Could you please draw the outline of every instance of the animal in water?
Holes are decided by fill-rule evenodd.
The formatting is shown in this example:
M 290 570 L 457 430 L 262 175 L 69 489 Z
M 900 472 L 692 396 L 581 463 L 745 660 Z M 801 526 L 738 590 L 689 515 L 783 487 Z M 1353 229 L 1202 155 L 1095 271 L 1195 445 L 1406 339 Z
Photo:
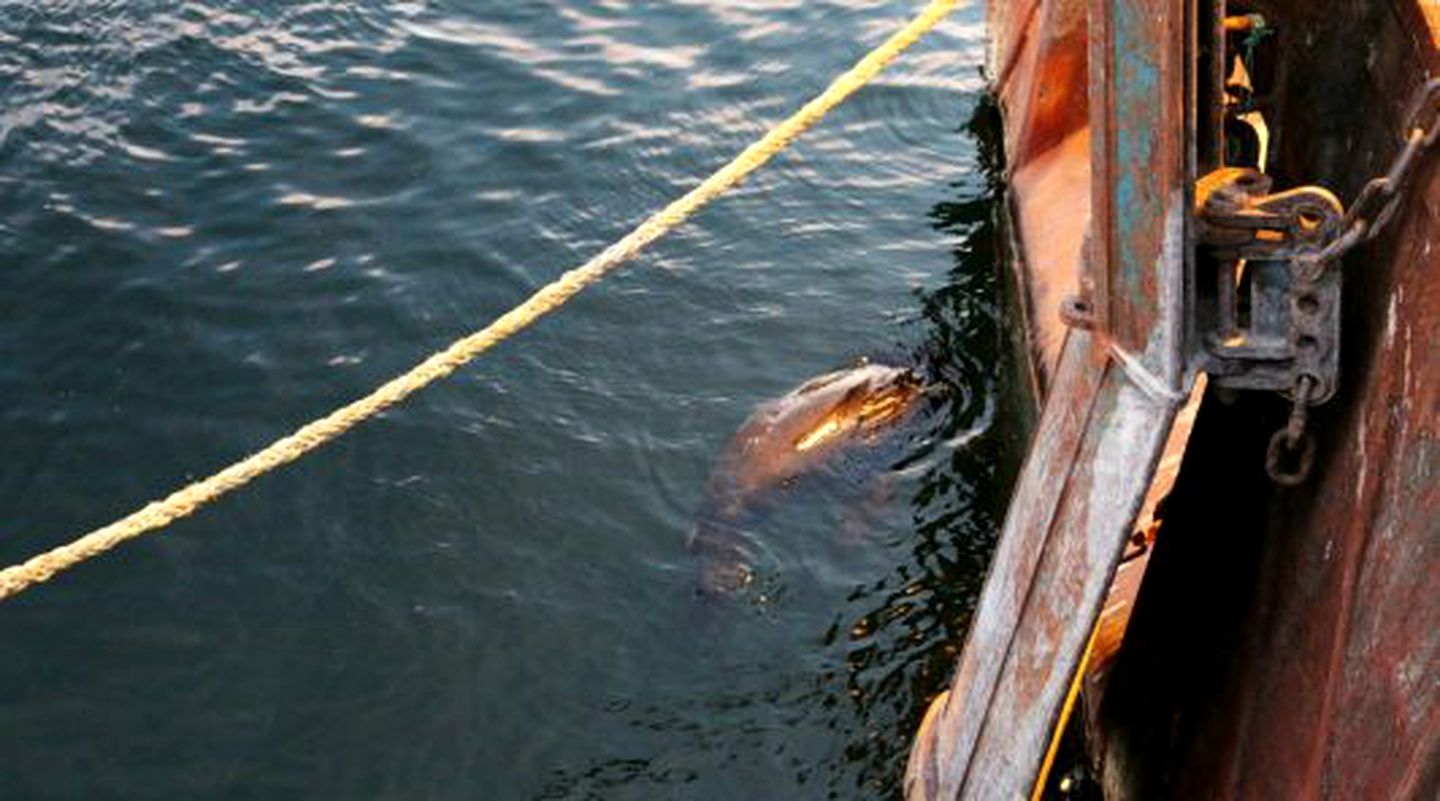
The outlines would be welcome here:
M 925 393 L 925 384 L 913 369 L 864 362 L 811 379 L 783 396 L 760 404 L 733 436 L 716 463 L 707 486 L 706 495 L 689 542 L 697 569 L 697 595 L 709 597 L 733 596 L 752 583 L 756 544 L 746 530 L 748 522 L 774 496 L 774 491 L 823 466 L 841 452 L 872 442 L 910 416 Z

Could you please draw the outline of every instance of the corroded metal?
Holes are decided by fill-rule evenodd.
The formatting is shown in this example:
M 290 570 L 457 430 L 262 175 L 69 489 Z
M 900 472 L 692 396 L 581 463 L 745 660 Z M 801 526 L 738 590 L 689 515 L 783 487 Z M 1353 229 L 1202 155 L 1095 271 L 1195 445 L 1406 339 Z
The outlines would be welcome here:
M 1196 284 L 1213 283 L 1213 309 L 1196 309 L 1197 333 L 1193 357 L 1218 386 L 1237 389 L 1278 391 L 1293 394 L 1303 381 L 1307 383 L 1306 404 L 1322 404 L 1334 394 L 1339 368 L 1340 306 L 1341 279 L 1338 271 L 1313 269 L 1313 257 L 1341 233 L 1344 210 L 1331 191 L 1318 186 L 1304 186 L 1272 194 L 1270 177 L 1249 168 L 1223 167 L 1203 177 L 1197 182 L 1196 197 Z M 1244 304 L 1236 295 L 1241 286 L 1247 291 Z M 1244 325 L 1239 320 L 1242 307 L 1248 319 Z M 1298 445 L 1298 438 L 1286 438 L 1288 445 Z
M 1088 0 L 1021 0 L 988 4 L 989 20 L 994 42 L 990 65 L 996 94 L 1005 118 L 1004 136 L 1014 233 L 1023 246 L 1013 263 L 1017 293 L 1037 397 L 1051 384 L 1066 330 L 1055 312 L 1063 297 L 1078 292 L 1082 246 L 1090 220 L 1090 124 L 1087 87 Z
M 1309 409 L 1313 402 L 1317 382 L 1311 375 L 1302 374 L 1296 382 L 1290 415 L 1285 426 L 1273 433 L 1267 445 L 1265 467 L 1269 479 L 1282 486 L 1297 486 L 1307 480 L 1313 467 L 1317 445 L 1314 433 L 1308 430 Z
M 1273 181 L 1269 176 L 1250 168 L 1224 167 L 1204 176 L 1197 182 L 1195 200 L 1196 215 L 1202 226 L 1196 232 L 1197 242 L 1211 248 L 1218 259 L 1287 259 L 1308 251 L 1317 250 L 1331 242 L 1340 232 L 1344 209 L 1332 192 L 1320 186 L 1304 186 L 1272 194 Z
M 1035 250 L 1059 253 L 1048 225 L 1073 226 L 1078 193 L 1089 223 L 1064 241 L 1078 248 L 1085 230 L 1090 238 L 1084 264 L 1063 282 L 1064 291 L 1032 293 L 1038 326 L 1052 335 L 1041 355 L 1055 365 L 1045 404 L 951 688 L 931 709 L 913 750 L 905 787 L 911 800 L 1029 797 L 1054 728 L 1168 435 L 1186 383 L 1181 345 L 1187 225 L 1190 217 L 1189 110 L 1185 63 L 1188 3 L 1181 1 L 1091 0 L 1085 28 L 1088 125 L 1035 154 L 1021 144 L 1035 138 L 1012 137 L 1022 158 L 1012 180 L 1029 277 L 1036 272 Z M 1029 7 L 1034 20 L 1077 4 L 1043 2 Z M 1075 328 L 1056 327 L 1062 297 L 1079 297 L 1069 308 Z M 1018 40 L 1011 32 L 1001 31 L 1000 54 Z M 1011 105 L 1007 124 L 1024 126 Z M 999 92 L 1007 97 L 1007 75 L 1002 69 Z M 1048 180 L 1067 173 L 1086 182 Z
M 1087 5 L 1087 124 L 1077 127 L 1072 114 L 1037 113 L 1038 87 L 1068 87 L 1067 76 L 1024 77 L 1063 37 L 1045 36 L 1046 22 L 1076 2 L 992 3 L 1002 99 L 1013 162 L 1011 180 L 1038 357 L 1051 377 L 1045 406 L 953 684 L 928 714 L 906 774 L 910 799 L 1027 797 L 1083 646 L 1109 591 L 1097 639 L 1108 679 L 1087 678 L 1084 709 L 1107 799 L 1440 798 L 1440 636 L 1440 514 L 1440 351 L 1432 336 L 1440 321 L 1440 180 L 1417 154 L 1435 125 L 1410 126 L 1398 157 L 1388 130 L 1408 118 L 1397 88 L 1440 70 L 1440 12 L 1417 0 L 1379 2 L 1093 0 Z M 1282 493 L 1263 479 L 1264 436 L 1280 419 L 1272 398 L 1254 392 L 1227 406 L 1215 393 L 1199 407 L 1195 441 L 1173 445 L 1174 402 L 1187 385 L 1187 360 L 1204 343 L 1180 323 L 1199 295 L 1186 295 L 1194 176 L 1225 165 L 1224 137 L 1237 115 L 1193 98 L 1229 102 L 1226 63 L 1192 69 L 1200 27 L 1223 38 L 1227 17 L 1255 13 L 1266 18 L 1265 91 L 1247 91 L 1238 105 L 1261 109 L 1278 138 L 1254 166 L 1327 183 L 1358 199 L 1336 227 L 1338 204 L 1319 193 L 1251 197 L 1245 211 L 1269 218 L 1214 248 L 1232 260 L 1283 262 L 1286 277 L 1340 275 L 1324 263 L 1355 247 L 1348 261 L 1365 275 L 1320 322 L 1345 321 L 1347 356 L 1335 381 L 1286 367 L 1292 404 L 1279 456 L 1313 460 L 1313 481 Z M 1152 549 L 1114 575 L 1140 503 L 1162 444 L 1171 460 L 1185 454 Z M 1425 191 L 1401 206 L 1391 183 L 1369 180 L 1379 165 L 1386 178 L 1409 176 Z M 1093 189 L 1076 232 L 1075 190 L 1083 180 Z M 1088 241 L 1084 268 L 1066 259 L 1083 237 Z M 1327 432 L 1306 455 L 1303 434 L 1314 426 Z M 1288 326 L 1283 347 L 1298 348 L 1306 331 Z M 1025 132 L 1030 119 L 1045 119 L 1043 136 Z M 1286 85 L 1286 71 L 1306 78 Z
M 1202 331 L 1203 349 L 1199 366 L 1211 373 L 1219 386 L 1288 392 L 1293 406 L 1288 426 L 1272 434 L 1266 454 L 1266 471 L 1277 484 L 1294 487 L 1307 479 L 1315 457 L 1315 436 L 1304 428 L 1309 406 L 1327 402 L 1336 392 L 1340 347 L 1340 272 L 1334 267 L 1350 250 L 1379 236 L 1401 206 L 1423 157 L 1440 141 L 1440 78 L 1419 85 L 1402 120 L 1397 152 L 1384 173 L 1367 181 L 1347 212 L 1329 190 L 1311 185 L 1271 194 L 1269 176 L 1248 168 L 1220 167 L 1198 181 L 1196 197 L 1197 243 L 1208 249 L 1195 264 L 1210 263 L 1217 279 L 1216 310 L 1210 330 Z M 1243 276 L 1249 280 L 1248 326 L 1239 326 L 1236 290 Z
M 1092 109 L 1093 213 L 1091 263 L 1093 268 L 1097 314 L 1101 324 L 1127 352 L 1138 354 L 1150 371 L 1178 387 L 1184 367 L 1181 346 L 1186 230 L 1191 214 L 1191 133 L 1194 125 L 1188 60 L 1194 33 L 1189 22 L 1190 3 L 1179 0 L 1096 0 L 1091 9 L 1090 95 Z
M 1418 0 L 1374 2 L 1266 2 L 1266 17 L 1289 33 L 1280 57 L 1306 79 L 1281 99 L 1289 126 L 1276 156 L 1276 172 L 1325 182 L 1352 198 L 1353 215 L 1379 221 L 1391 207 L 1394 221 L 1364 244 L 1347 224 L 1339 247 L 1349 248 L 1340 389 L 1331 402 L 1310 412 L 1309 426 L 1321 432 L 1310 483 L 1281 490 L 1269 485 L 1260 467 L 1267 434 L 1283 417 L 1272 398 L 1248 397 L 1206 405 L 1170 502 L 1130 626 L 1092 725 L 1107 799 L 1392 799 L 1422 801 L 1440 798 L 1440 444 L 1440 282 L 1440 170 L 1411 156 L 1412 189 L 1401 205 L 1360 197 L 1367 183 L 1404 160 L 1394 133 L 1407 120 L 1405 100 L 1413 85 L 1440 69 L 1440 11 Z

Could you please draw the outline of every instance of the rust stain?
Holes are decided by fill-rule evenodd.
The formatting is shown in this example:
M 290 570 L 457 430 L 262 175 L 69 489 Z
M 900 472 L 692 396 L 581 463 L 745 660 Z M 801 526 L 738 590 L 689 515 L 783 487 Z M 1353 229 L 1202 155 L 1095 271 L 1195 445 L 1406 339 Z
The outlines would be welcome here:
M 1141 356 L 1150 370 L 1174 383 L 1179 375 L 1178 347 L 1183 237 L 1169 230 L 1188 215 L 1185 188 L 1189 123 L 1185 111 L 1185 3 L 1112 0 L 1096 3 L 1093 13 L 1103 26 L 1090 46 L 1104 58 L 1106 69 L 1091 74 L 1091 96 L 1103 98 L 1105 136 L 1094 136 L 1096 239 L 1096 305 L 1108 330 L 1125 349 Z
M 1011 186 L 1017 199 L 1015 221 L 1025 248 L 1021 288 L 1027 295 L 1027 308 L 1033 310 L 1031 319 L 1026 321 L 1040 373 L 1048 380 L 1053 377 L 1066 330 L 1059 314 L 1062 300 L 1079 292 L 1084 239 L 1090 224 L 1090 136 L 1088 127 L 1076 131 L 1059 144 L 1014 171 Z
M 1440 799 L 1440 480 L 1440 281 L 1440 168 L 1431 165 L 1386 235 L 1347 261 L 1344 370 L 1335 400 L 1316 410 L 1313 421 L 1322 442 L 1312 483 L 1292 490 L 1277 491 L 1236 461 L 1255 458 L 1250 429 L 1274 411 L 1260 399 L 1243 399 L 1232 409 L 1209 403 L 1198 424 L 1212 433 L 1196 437 L 1167 515 L 1184 523 L 1161 531 L 1102 705 L 1107 798 L 1249 799 Z M 1437 61 L 1435 3 L 1398 0 L 1382 3 L 1274 4 L 1291 31 L 1283 58 L 1293 71 L 1326 94 L 1302 91 L 1287 99 L 1282 116 L 1290 126 L 1277 154 L 1282 169 L 1336 187 L 1346 198 L 1393 155 L 1400 103 Z
M 1440 49 L 1440 0 L 1419 0 L 1418 5 L 1426 23 L 1432 46 Z
M 1051 732 L 1171 427 L 1180 377 L 1179 332 L 1186 201 L 1182 67 L 1173 49 L 1184 29 L 1185 2 L 1137 5 L 1131 0 L 1042 0 L 1038 7 L 992 12 L 992 17 L 1026 29 L 999 31 L 997 53 L 1006 63 L 998 91 L 1005 116 L 1016 214 L 1023 253 L 1021 276 L 1033 314 L 1028 322 L 1050 393 L 1011 503 L 992 566 L 949 693 L 933 705 L 906 774 L 910 799 L 1022 797 L 1030 792 Z M 1058 324 L 1059 296 L 1089 292 L 1104 315 L 1099 331 L 1067 330 Z M 1143 128 L 1111 136 L 1117 108 L 1130 116 L 1123 124 Z M 1094 246 L 1087 254 L 1083 244 L 1088 230 Z

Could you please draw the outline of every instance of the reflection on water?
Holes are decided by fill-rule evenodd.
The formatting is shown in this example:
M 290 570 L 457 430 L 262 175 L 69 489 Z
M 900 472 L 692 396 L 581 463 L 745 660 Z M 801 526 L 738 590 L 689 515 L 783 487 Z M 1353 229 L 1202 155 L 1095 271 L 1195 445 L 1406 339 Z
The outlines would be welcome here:
M 925 464 L 911 499 L 913 534 L 907 544 L 909 555 L 889 576 L 857 588 L 846 598 L 847 606 L 826 634 L 825 643 L 844 643 L 843 697 L 855 708 L 845 766 L 837 766 L 829 788 L 856 787 L 875 797 L 900 797 L 900 778 L 912 734 L 931 700 L 947 684 L 979 594 L 1003 515 L 1021 446 L 1021 411 L 1012 405 L 1013 356 L 1001 334 L 1000 270 L 997 229 L 1001 166 L 998 119 L 989 98 L 979 101 L 966 129 L 980 152 L 979 186 L 972 176 L 955 185 L 961 197 L 937 204 L 931 213 L 935 227 L 955 236 L 955 264 L 945 285 L 922 294 L 923 361 L 948 390 L 937 397 L 929 436 L 896 469 Z M 825 705 L 837 701 L 832 691 Z
M 6 798 L 407 799 L 876 797 L 895 794 L 910 729 L 949 671 L 1004 499 L 1010 438 L 992 248 L 993 150 L 983 125 L 949 135 L 982 90 L 983 8 L 972 3 L 766 169 L 608 281 L 489 356 L 324 450 L 177 524 L 0 607 L 0 795 Z M 8 564 L 108 520 L 364 392 L 520 300 L 720 165 L 914 13 L 911 4 L 852 0 L 642 3 L 625 0 L 537 0 L 528 3 L 59 0 L 0 7 L 0 562 Z M 756 592 L 712 627 L 697 627 L 688 614 L 694 566 L 684 544 L 717 452 L 757 403 L 864 355 L 923 365 L 945 387 L 914 429 L 783 494 L 759 520 Z
M 997 110 L 988 96 L 978 103 L 962 134 L 974 139 L 983 169 L 951 184 L 958 198 L 936 204 L 931 215 L 935 228 L 954 236 L 954 265 L 943 287 L 918 293 L 921 315 L 912 323 L 922 334 L 908 358 L 944 389 L 930 395 L 930 412 L 904 442 L 903 454 L 882 469 L 911 478 L 908 525 L 896 532 L 898 563 L 885 575 L 857 585 L 836 601 L 829 625 L 817 638 L 818 669 L 806 678 L 774 677 L 758 692 L 715 693 L 620 711 L 630 726 L 667 736 L 682 745 L 651 757 L 601 760 L 553 772 L 538 799 L 690 797 L 683 786 L 704 780 L 706 771 L 693 760 L 735 770 L 761 753 L 784 764 L 796 788 L 816 787 L 812 797 L 901 799 L 901 778 L 911 739 L 929 703 L 948 682 L 983 582 L 1023 446 L 1024 410 L 1016 407 L 1014 357 L 1001 333 L 999 214 L 1001 156 Z M 788 753 L 787 727 L 833 730 L 846 744 L 834 758 L 817 761 Z

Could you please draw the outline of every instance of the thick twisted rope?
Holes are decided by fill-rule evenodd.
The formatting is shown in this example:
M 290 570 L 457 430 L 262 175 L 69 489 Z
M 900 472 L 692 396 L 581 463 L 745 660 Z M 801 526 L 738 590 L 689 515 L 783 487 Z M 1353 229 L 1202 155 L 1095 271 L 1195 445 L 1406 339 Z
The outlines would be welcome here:
M 191 484 L 115 522 L 85 534 L 74 541 L 0 571 L 0 599 L 8 598 L 77 564 L 192 513 L 259 476 L 298 459 L 432 383 L 447 376 L 502 341 L 539 319 L 643 250 L 646 246 L 685 221 L 689 216 L 743 180 L 816 123 L 830 110 L 875 77 L 885 66 L 925 34 L 958 4 L 959 0 L 932 0 L 922 13 L 832 82 L 824 91 L 695 188 L 674 201 L 580 267 L 572 269 L 481 330 L 459 340 L 365 396 L 305 426 L 206 479 Z

